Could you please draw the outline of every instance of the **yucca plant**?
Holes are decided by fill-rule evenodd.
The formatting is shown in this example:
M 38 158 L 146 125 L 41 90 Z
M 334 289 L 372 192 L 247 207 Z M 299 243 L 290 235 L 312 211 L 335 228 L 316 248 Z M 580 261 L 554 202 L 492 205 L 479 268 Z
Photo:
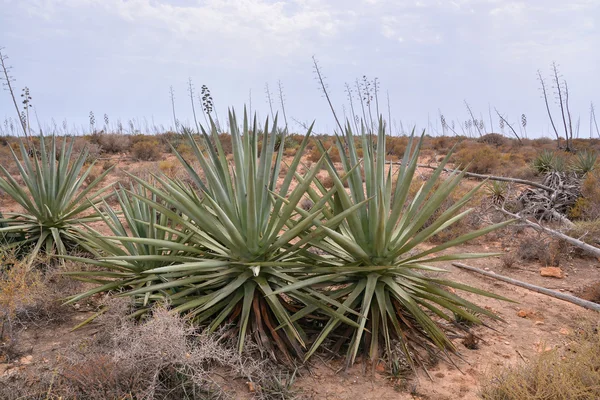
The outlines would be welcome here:
M 153 238 L 129 237 L 119 233 L 114 237 L 105 237 L 100 240 L 127 242 L 156 247 L 172 253 L 159 257 L 165 266 L 148 268 L 143 267 L 124 278 L 106 274 L 111 281 L 93 291 L 123 289 L 125 294 L 144 301 L 167 300 L 176 311 L 185 313 L 197 323 L 207 323 L 211 331 L 223 325 L 231 325 L 231 333 L 238 336 L 239 352 L 243 351 L 246 334 L 252 332 L 258 344 L 274 357 L 278 348 L 280 361 L 292 362 L 292 354 L 303 355 L 307 337 L 299 323 L 290 319 L 290 314 L 308 305 L 314 306 L 323 313 L 334 315 L 328 305 L 345 308 L 336 299 L 322 295 L 310 287 L 288 291 L 286 295 L 270 296 L 273 292 L 296 282 L 296 276 L 308 266 L 303 247 L 292 247 L 291 241 L 311 231 L 322 217 L 321 209 L 336 190 L 331 190 L 315 203 L 305 216 L 299 213 L 299 204 L 324 160 L 325 155 L 294 189 L 290 189 L 304 149 L 308 143 L 310 130 L 306 135 L 279 188 L 277 184 L 283 160 L 284 145 L 275 150 L 278 137 L 285 144 L 285 131 L 278 135 L 276 119 L 271 126 L 267 119 L 262 136 L 262 147 L 259 153 L 256 118 L 252 128 L 245 112 L 241 129 L 233 111 L 229 115 L 233 158 L 230 164 L 223 149 L 214 122 L 209 135 L 203 130 L 204 146 L 200 147 L 190 132 L 185 133 L 202 172 L 196 171 L 186 159 L 174 150 L 199 192 L 165 176 L 155 176 L 156 185 L 134 177 L 146 190 L 162 202 L 135 192 L 130 194 L 171 220 L 175 228 L 157 225 L 162 231 L 175 233 L 180 240 L 175 241 Z M 111 256 L 102 258 L 102 265 L 117 268 L 140 259 L 105 247 L 104 251 Z M 195 260 L 181 259 L 179 252 L 189 253 Z M 341 316 L 345 323 L 356 325 L 351 319 Z M 78 297 L 89 295 L 92 291 Z
M 12 151 L 13 161 L 18 169 L 22 183 L 18 181 L 0 164 L 0 188 L 23 208 L 22 212 L 5 213 L 4 217 L 0 222 L 5 225 L 0 229 L 0 233 L 19 240 L 13 240 L 4 246 L 13 247 L 31 246 L 29 264 L 34 260 L 39 251 L 65 255 L 70 248 L 78 244 L 81 238 L 75 226 L 98 219 L 93 213 L 84 215 L 95 204 L 101 201 L 103 193 L 110 189 L 110 185 L 95 191 L 98 185 L 110 170 L 108 169 L 85 187 L 84 183 L 92 170 L 94 162 L 86 168 L 85 164 L 88 154 L 87 148 L 77 155 L 73 153 L 73 139 L 69 144 L 67 138 L 63 139 L 62 146 L 58 148 L 56 136 L 51 136 L 49 147 L 42 136 L 39 142 L 39 149 L 28 149 L 20 142 L 20 158 Z
M 506 225 L 509 221 L 469 233 L 429 249 L 420 247 L 425 241 L 469 214 L 471 210 L 461 210 L 481 185 L 475 187 L 449 208 L 431 221 L 432 216 L 461 181 L 463 174 L 454 172 L 442 180 L 441 175 L 450 153 L 412 199 L 409 189 L 415 173 L 422 140 L 410 139 L 399 168 L 385 161 L 385 134 L 381 120 L 380 127 L 375 144 L 371 135 L 362 133 L 363 160 L 359 160 L 351 127 L 347 124 L 345 138 L 338 137 L 337 144 L 341 157 L 343 172 L 339 174 L 330 161 L 326 166 L 337 190 L 330 204 L 330 213 L 323 213 L 333 220 L 342 212 L 347 215 L 337 228 L 323 227 L 326 237 L 317 237 L 310 244 L 335 257 L 320 259 L 308 278 L 275 291 L 271 296 L 317 285 L 325 287 L 324 294 L 335 296 L 343 303 L 321 330 L 307 355 L 311 355 L 326 340 L 335 338 L 338 347 L 348 343 L 347 361 L 350 365 L 354 362 L 361 348 L 366 349 L 373 361 L 379 357 L 382 349 L 390 357 L 395 343 L 400 343 L 408 362 L 419 361 L 423 349 L 439 350 L 452 352 L 456 349 L 447 336 L 440 320 L 453 321 L 456 315 L 475 323 L 483 323 L 477 315 L 498 319 L 493 313 L 476 305 L 454 293 L 454 289 L 502 299 L 502 297 L 437 276 L 446 270 L 430 266 L 436 262 L 482 257 L 487 254 L 439 254 L 447 250 Z M 342 316 L 354 319 L 359 326 L 335 330 L 343 324 Z M 354 309 L 360 316 L 349 314 L 347 309 Z M 345 212 L 363 203 L 354 213 Z M 291 318 L 295 319 L 307 312 L 303 310 Z M 343 188 L 347 178 L 348 192 Z
M 545 150 L 537 155 L 532 164 L 535 171 L 539 174 L 546 174 L 552 172 L 566 172 L 568 165 L 567 159 L 562 155 L 558 153 L 549 150 Z
M 578 152 L 571 165 L 571 170 L 579 176 L 583 177 L 584 176 L 595 169 L 597 158 L 597 153 L 593 151 L 584 150 L 579 152 Z
M 84 293 L 71 297 L 67 303 L 72 303 L 99 292 L 132 290 L 163 282 L 158 275 L 144 275 L 145 271 L 165 266 L 177 262 L 196 261 L 197 256 L 204 256 L 206 252 L 185 244 L 192 233 L 179 230 L 173 221 L 141 199 L 149 199 L 155 202 L 161 202 L 157 197 L 142 186 L 132 184 L 128 192 L 122 187 L 116 193 L 120 211 L 116 211 L 105 201 L 95 209 L 113 235 L 107 236 L 87 225 L 80 233 L 83 239 L 82 244 L 94 257 L 93 259 L 73 256 L 64 256 L 64 258 L 93 265 L 100 267 L 90 271 L 65 272 L 76 279 L 100 285 Z M 156 292 L 155 297 L 151 299 L 149 294 L 135 298 L 140 307 L 137 314 L 142 315 L 156 300 L 171 301 L 168 296 L 176 293 L 168 289 L 162 292 Z M 164 243 L 172 243 L 168 248 L 164 247 Z
M 505 200 L 508 192 L 508 183 L 501 181 L 492 181 L 486 185 L 486 190 L 492 203 L 498 205 L 502 204 Z
M 553 165 L 555 161 L 556 157 L 555 153 L 553 151 L 545 150 L 538 154 L 535 158 L 532 163 L 534 170 L 539 174 L 544 174 L 553 171 Z

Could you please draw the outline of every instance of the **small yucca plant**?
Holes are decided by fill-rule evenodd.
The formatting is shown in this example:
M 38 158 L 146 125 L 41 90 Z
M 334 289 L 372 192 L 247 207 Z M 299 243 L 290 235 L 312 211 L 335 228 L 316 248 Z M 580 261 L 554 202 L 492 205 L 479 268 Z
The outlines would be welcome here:
M 578 152 L 571 165 L 571 170 L 579 176 L 583 177 L 588 173 L 594 170 L 596 166 L 597 156 L 597 152 L 586 150 Z
M 532 165 L 535 171 L 539 174 L 544 174 L 553 171 L 553 165 L 555 161 L 556 157 L 555 153 L 552 151 L 544 150 L 534 158 Z
M 486 186 L 486 190 L 488 193 L 489 197 L 493 204 L 497 204 L 498 205 L 502 204 L 505 200 L 508 192 L 508 183 L 501 181 L 491 181 Z
M 22 183 L 18 182 L 4 167 L 0 165 L 0 188 L 24 209 L 19 213 L 6 213 L 0 222 L 5 226 L 0 229 L 0 234 L 14 238 L 5 247 L 16 247 L 31 246 L 30 263 L 40 251 L 65 255 L 69 249 L 80 242 L 81 236 L 76 228 L 79 224 L 98 219 L 93 213 L 83 216 L 92 206 L 103 200 L 102 194 L 108 190 L 110 185 L 93 192 L 110 170 L 108 169 L 84 188 L 84 182 L 92 170 L 94 162 L 86 168 L 85 164 L 88 154 L 85 148 L 78 156 L 73 153 L 74 140 L 63 139 L 62 146 L 58 148 L 56 138 L 52 136 L 48 147 L 43 137 L 40 138 L 39 149 L 27 149 L 21 141 L 20 146 L 20 158 L 12 151 L 13 161 L 18 169 Z
M 343 172 L 338 174 L 331 162 L 326 165 L 337 189 L 325 217 L 337 220 L 338 215 L 363 203 L 355 212 L 349 213 L 337 227 L 323 227 L 326 237 L 320 236 L 310 243 L 333 257 L 319 257 L 310 278 L 280 289 L 273 294 L 285 293 L 308 286 L 320 285 L 326 294 L 343 303 L 320 331 L 307 356 L 311 354 L 328 339 L 336 340 L 338 348 L 346 342 L 348 346 L 347 358 L 350 365 L 354 362 L 361 348 L 368 352 L 373 361 L 381 355 L 381 344 L 389 357 L 396 343 L 400 343 L 408 362 L 419 361 L 422 349 L 454 351 L 454 346 L 445 333 L 440 320 L 453 321 L 456 315 L 475 323 L 482 323 L 477 314 L 497 319 L 494 314 L 455 294 L 451 288 L 497 298 L 501 297 L 449 280 L 432 276 L 431 272 L 447 272 L 430 265 L 435 262 L 482 257 L 486 254 L 439 254 L 467 241 L 507 225 L 510 221 L 469 233 L 429 249 L 419 247 L 427 240 L 469 214 L 471 210 L 461 210 L 481 185 L 474 188 L 432 221 L 432 216 L 461 181 L 463 174 L 452 173 L 442 181 L 441 175 L 450 155 L 445 158 L 438 168 L 411 200 L 409 191 L 415 172 L 422 140 L 410 139 L 401 164 L 397 169 L 385 160 L 386 137 L 380 120 L 380 128 L 375 144 L 371 135 L 362 134 L 363 160 L 359 160 L 351 127 L 347 125 L 345 138 L 338 138 L 337 145 L 341 156 Z M 358 327 L 341 327 L 343 316 L 356 320 Z M 347 309 L 355 310 L 359 316 L 348 313 Z M 348 191 L 343 187 L 347 179 Z
M 533 161 L 532 165 L 534 170 L 539 174 L 546 174 L 552 172 L 566 172 L 568 165 L 566 158 L 562 155 L 549 150 L 545 150 L 538 154 Z

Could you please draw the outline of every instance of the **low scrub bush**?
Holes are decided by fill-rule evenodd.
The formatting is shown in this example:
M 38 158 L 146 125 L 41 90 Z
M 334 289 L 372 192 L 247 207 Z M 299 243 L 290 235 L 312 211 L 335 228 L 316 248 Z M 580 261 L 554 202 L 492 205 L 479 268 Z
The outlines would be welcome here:
M 131 140 L 130 136 L 124 134 L 112 133 L 96 133 L 90 136 L 90 142 L 95 144 L 99 146 L 103 152 L 111 154 L 124 153 L 129 151 L 131 144 Z
M 502 134 L 494 133 L 489 133 L 482 136 L 477 140 L 478 142 L 488 144 L 496 147 L 500 147 L 506 144 L 508 140 Z
M 136 142 L 132 147 L 131 150 L 132 157 L 140 161 L 155 161 L 160 159 L 162 155 L 161 146 L 158 140 L 149 139 L 145 139 Z
M 164 306 L 156 306 L 143 322 L 139 323 L 127 316 L 131 305 L 121 299 L 108 300 L 104 307 L 109 310 L 96 320 L 102 328 L 99 334 L 62 352 L 60 359 L 49 371 L 40 366 L 35 379 L 28 384 L 24 384 L 25 377 L 0 377 L 0 397 L 4 399 L 15 399 L 38 392 L 46 399 L 87 399 L 92 400 L 115 399 L 216 399 L 226 396 L 226 387 L 231 383 L 214 372 L 218 367 L 220 374 L 226 374 L 229 380 L 239 377 L 254 383 L 259 394 L 262 382 L 270 382 L 270 368 L 250 359 L 244 359 L 226 342 L 221 342 L 218 334 L 200 333 L 184 318 L 171 312 Z
M 566 243 L 562 241 L 553 239 L 549 239 L 538 236 L 527 236 L 522 239 L 519 244 L 518 253 L 519 258 L 524 261 L 539 261 L 544 266 L 559 266 L 562 260 L 567 257 L 569 252 Z
M 495 170 L 500 165 L 499 154 L 499 150 L 487 144 L 476 144 L 470 143 L 465 145 L 457 152 L 453 155 L 453 162 L 458 166 L 465 168 L 470 172 L 481 174 L 488 174 Z
M 569 211 L 569 216 L 574 219 L 589 221 L 593 221 L 600 218 L 600 171 L 595 171 L 591 173 L 588 173 L 583 181 L 581 189 L 581 197 L 578 198 L 574 206 Z
M 554 400 L 587 400 L 600 399 L 600 333 L 597 326 L 583 330 L 579 330 L 571 336 L 571 341 L 565 348 L 541 352 L 528 361 L 493 372 L 492 376 L 488 377 L 481 386 L 480 395 L 483 400 L 537 400 L 541 399 Z

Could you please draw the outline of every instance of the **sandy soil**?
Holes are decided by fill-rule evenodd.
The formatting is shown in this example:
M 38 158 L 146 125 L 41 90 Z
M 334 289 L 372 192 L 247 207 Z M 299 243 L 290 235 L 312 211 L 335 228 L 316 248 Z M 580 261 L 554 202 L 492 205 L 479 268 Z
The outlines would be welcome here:
M 348 371 L 343 368 L 344 360 L 322 361 L 314 358 L 310 367 L 303 371 L 296 384 L 308 399 L 436 399 L 477 399 L 478 386 L 480 381 L 501 367 L 529 359 L 539 352 L 566 345 L 570 341 L 569 335 L 589 320 L 597 320 L 598 314 L 566 302 L 539 294 L 445 264 L 440 266 L 447 268 L 452 279 L 511 298 L 518 303 L 510 303 L 468 294 L 464 296 L 497 313 L 505 321 L 491 324 L 493 329 L 482 327 L 473 328 L 475 335 L 481 338 L 477 350 L 467 349 L 458 338 L 455 343 L 460 352 L 460 358 L 454 358 L 458 368 L 445 363 L 440 363 L 429 370 L 432 380 L 421 372 L 414 381 L 399 388 L 385 373 L 375 371 L 360 362 Z M 21 335 L 20 349 L 23 355 L 20 361 L 15 364 L 0 364 L 0 375 L 10 373 L 41 363 L 49 363 L 58 356 L 61 350 L 98 331 L 99 327 L 93 323 L 72 333 L 71 328 L 91 316 L 91 310 L 84 305 L 77 308 L 69 307 L 65 312 L 69 314 L 64 322 L 52 328 L 31 326 Z M 563 262 L 561 266 L 566 276 L 562 279 L 542 277 L 539 272 L 541 264 L 517 262 L 512 268 L 504 268 L 499 257 L 481 260 L 470 260 L 467 264 L 482 268 L 536 285 L 577 295 L 583 294 L 590 284 L 600 282 L 600 261 L 592 258 L 577 258 Z M 458 252 L 515 252 L 519 237 L 481 240 L 475 244 L 461 247 Z M 117 169 L 135 172 L 143 169 L 150 170 L 151 164 L 121 162 Z M 3 211 L 18 211 L 17 207 L 4 200 L 0 205 Z M 124 179 L 126 175 L 121 172 L 111 176 L 109 182 Z M 247 393 L 239 393 L 240 398 L 251 396 Z

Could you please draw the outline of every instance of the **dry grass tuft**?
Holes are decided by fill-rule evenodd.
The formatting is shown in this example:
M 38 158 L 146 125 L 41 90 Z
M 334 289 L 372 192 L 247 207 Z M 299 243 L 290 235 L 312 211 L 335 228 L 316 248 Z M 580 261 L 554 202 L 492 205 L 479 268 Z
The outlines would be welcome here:
M 295 373 L 291 375 L 269 362 L 240 356 L 232 343 L 220 333 L 199 332 L 188 320 L 178 314 L 173 313 L 165 306 L 156 306 L 144 321 L 137 322 L 129 317 L 133 305 L 126 299 L 118 298 L 109 298 L 102 304 L 109 309 L 93 323 L 100 326 L 96 335 L 65 350 L 54 365 L 41 365 L 27 374 L 0 377 L 0 399 L 38 398 L 51 399 L 87 399 L 91 400 L 110 399 L 207 399 L 236 398 L 240 390 L 247 391 L 246 381 L 254 388 L 254 399 L 293 399 Z M 39 397 L 24 397 L 35 393 Z
M 574 335 L 573 340 L 566 348 L 541 353 L 527 363 L 524 363 L 498 371 L 494 371 L 481 386 L 480 394 L 483 400 L 533 400 L 542 399 L 551 400 L 600 399 L 600 334 L 597 327 L 583 330 Z

